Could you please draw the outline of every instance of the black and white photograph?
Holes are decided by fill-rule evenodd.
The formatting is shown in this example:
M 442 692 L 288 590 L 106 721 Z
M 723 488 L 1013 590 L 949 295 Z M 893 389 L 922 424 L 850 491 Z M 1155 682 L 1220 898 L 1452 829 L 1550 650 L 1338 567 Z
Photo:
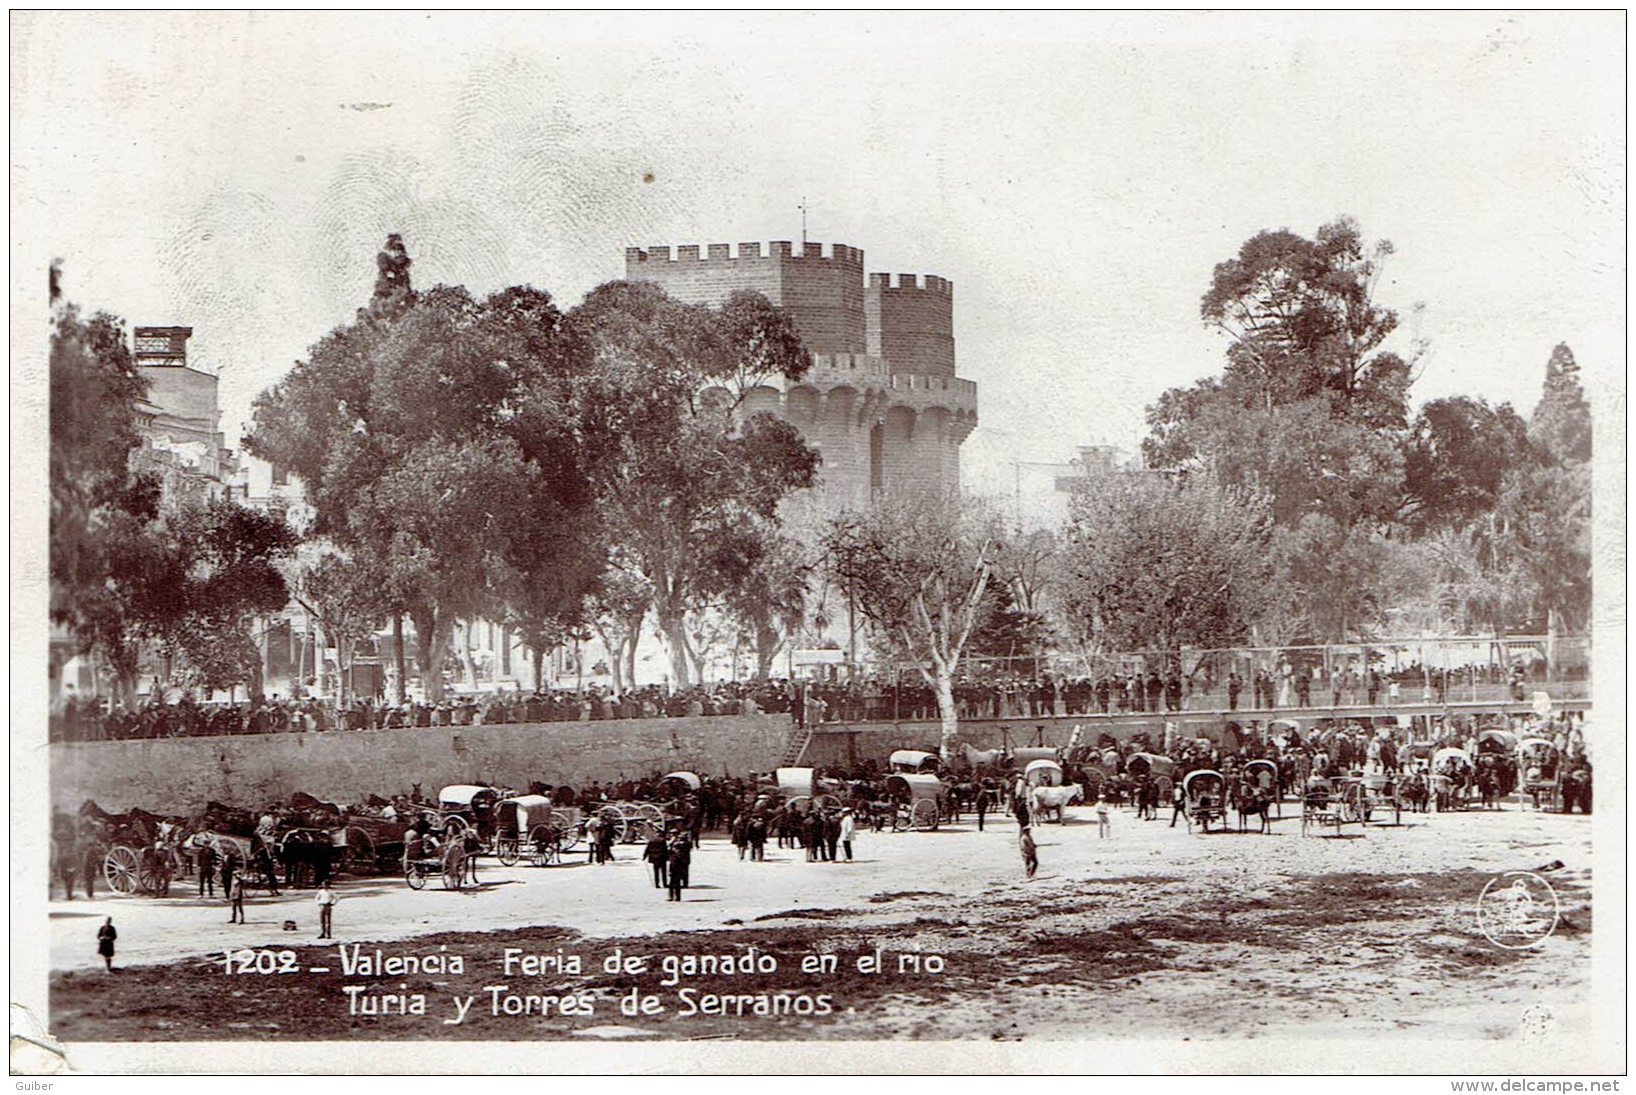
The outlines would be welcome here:
M 11 12 L 11 1067 L 13 1074 L 1053 1074 L 1439 1077 L 1448 1091 L 1613 1092 L 1627 1069 L 1625 713 L 1626 12 L 161 12 Z

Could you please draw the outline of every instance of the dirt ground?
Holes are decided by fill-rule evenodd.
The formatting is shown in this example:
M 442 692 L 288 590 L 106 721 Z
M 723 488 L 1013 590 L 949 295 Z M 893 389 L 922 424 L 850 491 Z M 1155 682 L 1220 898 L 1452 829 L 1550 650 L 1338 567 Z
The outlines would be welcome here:
M 1304 837 L 1288 815 L 1271 834 L 1195 833 L 1120 811 L 1106 840 L 1084 810 L 1069 809 L 1066 824 L 1039 827 L 1041 873 L 1024 881 L 1012 822 L 950 825 L 935 833 L 859 834 L 855 863 L 806 863 L 801 851 L 770 849 L 767 863 L 742 862 L 726 840 L 707 838 L 694 858 L 693 885 L 682 904 L 667 902 L 630 846 L 614 865 L 484 866 L 475 891 L 411 890 L 391 876 L 341 884 L 336 943 L 364 954 L 461 956 L 461 969 L 347 971 L 338 946 L 318 942 L 311 892 L 253 901 L 247 926 L 229 926 L 224 904 L 187 896 L 52 902 L 52 1034 L 66 1041 L 265 1039 L 835 1038 L 1002 1039 L 1341 1037 L 1489 1038 L 1586 1036 L 1590 928 L 1589 820 L 1516 809 L 1406 818 L 1400 827 L 1348 827 L 1343 837 Z M 1555 932 L 1531 950 L 1502 950 L 1482 935 L 1478 897 L 1499 872 L 1540 871 L 1560 898 Z M 120 932 L 119 971 L 106 974 L 94 952 L 96 927 L 111 914 Z M 735 960 L 730 970 L 665 970 L 665 957 L 721 956 Z M 288 973 L 238 972 L 256 956 L 224 963 L 225 949 L 268 949 L 261 968 L 291 967 Z M 615 956 L 648 959 L 645 969 L 604 967 Z M 620 1003 L 635 990 L 634 1007 L 650 996 L 649 1014 L 626 1014 Z M 527 968 L 514 959 L 525 954 L 565 960 Z M 748 954 L 761 968 L 741 973 Z

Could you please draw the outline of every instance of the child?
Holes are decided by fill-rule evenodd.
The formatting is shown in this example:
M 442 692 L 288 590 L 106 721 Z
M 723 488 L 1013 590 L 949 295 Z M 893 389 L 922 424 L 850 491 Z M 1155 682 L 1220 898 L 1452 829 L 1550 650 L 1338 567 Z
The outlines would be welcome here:
M 1019 841 L 1027 878 L 1032 879 L 1035 875 L 1039 864 L 1036 846 L 1032 835 L 1030 826 L 1025 825 L 1020 828 Z
M 97 947 L 98 953 L 105 960 L 105 969 L 109 972 L 113 971 L 112 963 L 115 955 L 115 945 L 117 938 L 117 932 L 110 917 L 105 918 L 105 924 L 99 928 L 97 936 L 98 943 Z
M 1104 797 L 1099 796 L 1095 806 L 1099 829 L 1099 838 L 1109 837 L 1110 817 L 1109 807 Z

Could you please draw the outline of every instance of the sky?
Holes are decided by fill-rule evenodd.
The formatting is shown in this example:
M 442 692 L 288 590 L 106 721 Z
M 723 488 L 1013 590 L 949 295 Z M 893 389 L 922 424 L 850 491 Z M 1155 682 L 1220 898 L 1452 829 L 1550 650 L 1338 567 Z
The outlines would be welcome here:
M 1531 410 L 1553 345 L 1566 340 L 1579 358 L 1599 422 L 1622 422 L 1625 230 L 1623 14 L 1032 16 L 980 14 L 622 15 L 302 14 L 13 13 L 13 300 L 42 301 L 45 263 L 63 258 L 69 298 L 137 324 L 190 324 L 194 363 L 219 374 L 230 446 L 257 394 L 367 299 L 385 235 L 404 235 L 417 285 L 464 284 L 478 293 L 529 282 L 570 306 L 597 284 L 622 276 L 625 247 L 801 238 L 801 202 L 810 206 L 809 239 L 862 247 L 869 270 L 934 273 L 954 281 L 958 372 L 978 382 L 981 424 L 963 453 L 968 484 L 1004 484 L 1019 461 L 1066 461 L 1082 443 L 1138 447 L 1145 409 L 1164 390 L 1220 371 L 1225 341 L 1198 319 L 1213 268 L 1259 230 L 1284 227 L 1309 235 L 1340 213 L 1357 217 L 1367 237 L 1392 241 L 1377 299 L 1403 316 L 1397 350 L 1425 342 L 1413 402 L 1464 392 Z

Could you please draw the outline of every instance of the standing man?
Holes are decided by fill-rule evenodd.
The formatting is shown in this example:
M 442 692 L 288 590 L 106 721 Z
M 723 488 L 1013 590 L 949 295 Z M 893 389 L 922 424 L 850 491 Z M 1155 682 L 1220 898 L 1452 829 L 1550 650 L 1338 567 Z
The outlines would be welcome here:
M 1177 820 L 1185 816 L 1185 792 L 1182 785 L 1179 781 L 1174 784 L 1172 792 L 1173 812 L 1170 827 L 1174 828 Z
M 665 888 L 667 884 L 667 871 L 666 867 L 669 857 L 669 849 L 666 834 L 656 831 L 647 843 L 642 858 L 652 866 L 655 888 Z
M 236 846 L 230 844 L 222 857 L 220 867 L 221 882 L 224 897 L 231 897 L 233 879 L 239 867 Z
M 985 817 L 990 805 L 990 790 L 986 783 L 979 786 L 976 802 L 977 819 L 979 831 L 984 831 Z
M 684 832 L 671 843 L 668 866 L 669 870 L 669 901 L 682 901 L 682 890 L 688 886 L 692 847 L 690 837 Z
M 852 808 L 846 808 L 842 810 L 839 822 L 839 840 L 847 862 L 851 862 L 853 858 L 852 845 L 855 833 L 855 821 Z
M 327 879 L 320 883 L 316 898 L 319 913 L 320 939 L 333 939 L 332 929 L 333 909 L 338 900 Z
M 230 923 L 245 924 L 245 913 L 244 906 L 245 892 L 243 871 L 234 873 L 229 892 L 231 900 Z
M 601 847 L 601 831 L 604 823 L 598 814 L 593 813 L 586 823 L 587 850 L 588 854 L 587 864 L 599 862 L 598 858 Z
M 1229 709 L 1236 711 L 1243 684 L 1243 680 L 1236 671 L 1230 673 L 1228 680 L 1228 689 Z
M 824 827 L 823 831 L 826 848 L 826 859 L 830 862 L 836 861 L 842 826 L 840 817 L 835 812 L 826 812 L 824 816 Z M 850 860 L 850 851 L 847 856 Z
M 765 855 L 765 845 L 767 837 L 767 818 L 758 810 L 750 816 L 746 829 L 746 836 L 750 850 L 750 857 L 752 861 L 764 861 Z
M 198 889 L 199 896 L 214 896 L 214 887 L 216 868 L 216 853 L 213 845 L 206 843 L 199 846 L 195 854 L 195 860 L 199 874 Z
M 1032 879 L 1035 875 L 1039 864 L 1036 845 L 1032 836 L 1031 828 L 1025 824 L 1020 828 L 1019 844 L 1025 869 L 1025 875 L 1027 879 Z

